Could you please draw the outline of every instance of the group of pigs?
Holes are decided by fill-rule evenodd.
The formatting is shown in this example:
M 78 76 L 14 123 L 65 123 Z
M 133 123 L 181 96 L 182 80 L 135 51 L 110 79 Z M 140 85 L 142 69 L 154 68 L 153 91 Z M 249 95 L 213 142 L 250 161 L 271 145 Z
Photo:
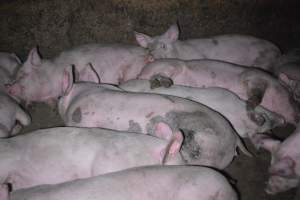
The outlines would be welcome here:
M 139 46 L 119 44 L 87 44 L 64 51 L 52 59 L 42 59 L 36 48 L 32 49 L 24 63 L 14 54 L 0 52 L 0 138 L 0 200 L 94 200 L 98 199 L 115 200 L 238 200 L 236 192 L 223 175 L 214 169 L 221 170 L 228 166 L 237 154 L 237 148 L 247 155 L 251 156 L 241 139 L 248 138 L 258 148 L 263 148 L 271 152 L 272 158 L 269 170 L 270 175 L 266 190 L 270 194 L 275 194 L 298 186 L 300 179 L 300 123 L 292 135 L 282 142 L 275 139 L 270 134 L 272 129 L 289 123 L 297 126 L 299 115 L 298 107 L 300 99 L 300 51 L 296 49 L 284 55 L 275 45 L 267 41 L 246 35 L 222 35 L 214 37 L 182 41 L 178 40 L 179 33 L 177 25 L 173 25 L 162 35 L 152 37 L 138 32 L 134 33 Z M 30 124 L 32 118 L 21 108 L 21 102 L 26 107 L 33 102 L 45 102 L 53 106 L 57 105 L 59 113 L 67 127 L 59 127 L 37 130 L 26 134 L 15 136 L 22 127 Z

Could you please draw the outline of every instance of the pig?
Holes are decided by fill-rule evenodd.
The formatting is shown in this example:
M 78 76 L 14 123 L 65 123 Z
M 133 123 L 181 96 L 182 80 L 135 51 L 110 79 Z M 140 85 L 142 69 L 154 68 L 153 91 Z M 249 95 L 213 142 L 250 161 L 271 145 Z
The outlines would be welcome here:
M 300 102 L 300 49 L 295 49 L 282 56 L 278 62 L 278 63 L 275 68 L 274 72 L 278 77 L 282 83 L 286 85 L 289 89 L 292 94 L 295 101 Z
M 261 106 L 257 106 L 255 109 L 255 114 L 257 118 L 262 118 L 263 124 L 259 124 L 249 119 L 246 108 L 246 102 L 242 100 L 235 94 L 230 91 L 223 88 L 201 88 L 189 87 L 177 85 L 173 85 L 168 88 L 161 87 L 153 89 L 151 89 L 150 82 L 146 80 L 130 80 L 118 86 L 120 88 L 126 91 L 137 92 L 142 92 L 162 94 L 177 96 L 189 99 L 203 104 L 209 107 L 218 112 L 228 119 L 240 137 L 245 138 L 249 137 L 257 133 L 263 133 L 269 131 L 274 128 L 283 124 L 285 119 L 275 113 L 269 111 Z
M 2 191 L 6 192 L 3 196 L 11 197 L 2 200 L 63 200 L 97 200 L 101 199 L 110 200 L 178 200 L 186 199 L 193 200 L 238 200 L 237 195 L 235 191 L 223 175 L 215 170 L 209 168 L 196 166 L 144 166 L 129 169 L 89 178 L 67 182 L 55 185 L 44 185 L 26 189 L 17 190 L 9 194 L 7 189 L 2 186 Z
M 7 139 L 0 139 L 0 178 L 1 184 L 11 184 L 13 190 L 31 187 L 43 184 L 55 184 L 76 179 L 89 177 L 133 167 L 147 165 L 181 165 L 185 164 L 179 152 L 183 139 L 181 131 L 172 131 L 164 122 L 158 122 L 155 126 L 155 134 L 163 134 L 167 136 L 165 139 L 151 136 L 127 132 L 120 132 L 112 130 L 96 128 L 86 128 L 62 127 L 43 129 L 38 130 L 22 135 Z
M 153 135 L 153 124 L 158 121 L 162 121 L 168 124 L 174 130 L 181 129 L 185 137 L 181 151 L 183 158 L 190 164 L 212 166 L 221 169 L 225 168 L 232 160 L 236 153 L 236 148 L 239 147 L 245 152 L 247 152 L 240 139 L 227 120 L 218 113 L 203 105 L 186 99 L 172 96 L 153 94 L 142 94 L 131 92 L 126 92 L 112 85 L 99 84 L 99 79 L 89 64 L 86 68 L 86 77 L 78 77 L 79 82 L 73 83 L 72 72 L 72 68 L 66 70 L 63 88 L 65 88 L 65 95 L 60 98 L 58 105 L 58 109 L 61 117 L 67 126 L 82 127 L 99 127 L 112 129 L 122 131 L 130 131 L 140 133 Z M 94 83 L 85 82 L 87 77 L 89 80 L 94 80 Z
M 267 185 L 266 192 L 270 194 L 274 194 L 288 190 L 295 187 L 299 186 L 300 176 L 300 123 L 298 123 L 297 127 L 294 133 L 287 138 L 282 142 L 269 136 L 265 135 L 255 135 L 251 140 L 256 140 L 255 144 L 258 144 L 258 148 L 260 147 L 267 150 L 271 153 L 271 165 L 269 171 L 270 176 Z
M 14 75 L 14 72 L 20 63 L 20 61 L 15 54 L 0 52 L 0 138 L 3 138 L 13 136 L 19 133 L 22 127 L 22 125 L 25 126 L 29 125 L 31 123 L 31 119 L 28 113 L 21 108 L 17 101 L 7 94 L 5 90 L 5 84 L 9 83 Z
M 176 24 L 169 27 L 167 31 L 161 35 L 153 37 L 151 37 L 145 34 L 136 32 L 135 34 L 138 44 L 143 47 L 148 49 L 155 59 L 162 58 L 176 58 L 184 60 L 205 59 L 221 60 L 245 66 L 256 67 L 266 70 L 272 70 L 277 60 L 281 55 L 281 52 L 277 46 L 268 41 L 247 35 L 229 34 L 197 39 L 191 39 L 182 41 L 178 40 L 179 34 L 178 26 Z
M 259 123 L 263 123 L 263 121 L 257 119 L 254 110 L 256 106 L 260 105 L 271 111 L 281 115 L 289 123 L 296 124 L 298 120 L 298 107 L 295 102 L 291 99 L 287 88 L 280 84 L 277 78 L 261 70 L 252 68 L 245 67 L 226 62 L 206 59 L 189 61 L 185 61 L 177 59 L 159 59 L 145 66 L 142 71 L 138 76 L 138 79 L 150 79 L 153 87 L 157 87 L 157 82 L 159 82 L 158 87 L 160 85 L 168 87 L 172 84 L 203 88 L 210 87 L 219 87 L 228 89 L 238 95 L 239 97 L 247 102 L 246 106 L 250 119 Z
M 53 59 L 42 59 L 39 54 L 36 47 L 30 51 L 27 59 L 21 67 L 17 74 L 15 82 L 7 87 L 9 94 L 25 101 L 28 106 L 32 102 L 45 102 L 51 105 L 55 105 L 58 97 L 62 95 L 62 89 L 63 73 L 65 68 L 71 65 L 75 65 L 79 73 L 88 63 L 93 65 L 94 70 L 101 76 L 101 82 L 113 84 L 117 84 L 136 77 L 144 65 L 152 60 L 152 58 L 145 49 L 137 46 L 117 44 L 88 44 L 79 46 L 61 53 Z

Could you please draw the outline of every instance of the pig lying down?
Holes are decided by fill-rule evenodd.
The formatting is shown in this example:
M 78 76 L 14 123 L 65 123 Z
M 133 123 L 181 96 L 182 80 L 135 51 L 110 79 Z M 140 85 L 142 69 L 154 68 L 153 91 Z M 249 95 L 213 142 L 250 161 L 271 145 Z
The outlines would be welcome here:
M 101 78 L 101 82 L 113 84 L 117 84 L 127 80 L 135 78 L 145 64 L 151 61 L 152 57 L 148 55 L 147 51 L 140 47 L 127 45 L 113 44 L 86 44 L 63 52 L 52 60 L 42 59 L 39 55 L 36 48 L 31 50 L 26 61 L 18 72 L 15 83 L 8 87 L 9 94 L 24 100 L 29 104 L 31 102 L 47 102 L 51 104 L 56 101 L 58 97 L 62 95 L 63 90 L 61 87 L 63 79 L 63 73 L 65 68 L 73 64 L 77 68 L 79 73 L 85 73 L 81 71 L 89 62 L 93 67 L 94 69 Z
M 267 193 L 271 194 L 275 194 L 279 192 L 282 192 L 295 187 L 299 186 L 300 176 L 300 124 L 298 124 L 297 128 L 293 134 L 283 141 L 281 142 L 277 140 L 264 135 L 257 135 L 252 139 L 257 141 L 255 143 L 260 145 L 257 147 L 262 147 L 270 152 L 272 156 L 271 163 L 269 170 L 270 175 L 266 190 Z
M 142 92 L 162 94 L 177 96 L 189 99 L 203 104 L 209 107 L 218 112 L 230 121 L 234 128 L 241 137 L 245 138 L 253 135 L 253 134 L 266 132 L 284 123 L 284 119 L 275 113 L 269 111 L 261 106 L 257 106 L 255 109 L 255 113 L 257 118 L 263 118 L 258 120 L 263 121 L 263 124 L 255 123 L 255 121 L 250 120 L 247 113 L 245 101 L 241 100 L 238 96 L 228 90 L 221 88 L 199 88 L 189 87 L 177 85 L 173 85 L 168 88 L 161 87 L 153 89 L 151 89 L 150 81 L 146 80 L 130 80 L 118 86 L 126 91 L 137 92 Z
M 14 54 L 0 52 L 0 138 L 8 137 L 12 136 L 16 134 L 20 131 L 22 127 L 21 125 L 25 126 L 31 124 L 31 119 L 29 115 L 18 105 L 18 103 L 5 92 L 5 84 L 9 83 L 14 75 L 15 70 L 21 63 L 17 56 Z
M 143 47 L 149 49 L 150 53 L 156 58 L 176 58 L 184 60 L 205 59 L 212 59 L 225 61 L 241 65 L 257 67 L 267 70 L 272 70 L 277 60 L 281 55 L 280 49 L 273 44 L 265 40 L 246 35 L 229 34 L 206 38 L 192 39 L 182 41 L 178 40 L 179 32 L 177 25 L 172 25 L 164 34 L 153 37 L 140 33 L 136 33 L 136 41 Z
M 238 146 L 246 152 L 239 138 L 226 119 L 225 119 L 218 113 L 201 104 L 182 98 L 170 96 L 164 96 L 156 94 L 143 94 L 121 91 L 119 88 L 109 85 L 81 82 L 73 84 L 72 78 L 72 70 L 65 74 L 64 88 L 66 88 L 65 95 L 61 97 L 58 106 L 60 115 L 67 126 L 86 127 L 100 127 L 123 131 L 129 131 L 153 135 L 154 125 L 159 122 L 163 122 L 169 125 L 172 130 L 182 130 L 185 138 L 181 152 L 188 164 L 205 165 L 211 166 L 222 169 L 228 165 L 236 154 L 236 147 Z M 91 68 L 87 66 L 90 72 L 89 79 L 94 75 L 95 82 L 98 81 L 96 75 Z
M 138 78 L 141 79 L 152 79 L 152 83 L 160 82 L 168 87 L 171 83 L 165 85 L 165 82 L 172 82 L 177 85 L 181 85 L 204 88 L 209 87 L 219 87 L 227 89 L 235 93 L 242 99 L 247 101 L 247 109 L 249 113 L 249 117 L 254 121 L 257 121 L 254 110 L 259 104 L 271 111 L 283 116 L 288 123 L 296 124 L 298 116 L 297 112 L 298 108 L 294 101 L 290 97 L 288 90 L 274 77 L 258 69 L 244 67 L 237 65 L 225 62 L 213 60 L 204 60 L 184 61 L 176 59 L 160 59 L 162 60 L 157 60 L 145 66 Z
M 179 151 L 183 138 L 181 132 L 172 132 L 171 129 L 164 124 L 157 124 L 155 134 L 164 134 L 169 135 L 168 140 L 146 135 L 95 128 L 72 128 L 64 127 L 39 130 L 26 134 L 7 139 L 0 139 L 0 178 L 1 184 L 11 184 L 13 190 L 30 187 L 42 184 L 54 184 L 81 178 L 89 177 L 137 166 L 149 165 L 178 164 L 184 164 L 181 158 Z
M 164 167 L 156 166 L 145 166 L 102 175 L 95 177 L 67 182 L 55 185 L 44 185 L 31 188 L 14 191 L 9 195 L 7 189 L 3 185 L 1 189 L 6 192 L 6 196 L 3 200 L 79 200 L 97 200 L 101 199 L 110 200 L 181 200 L 185 199 L 194 200 L 237 200 L 237 194 L 228 182 L 225 177 L 218 172 L 210 168 L 191 166 L 168 166 Z

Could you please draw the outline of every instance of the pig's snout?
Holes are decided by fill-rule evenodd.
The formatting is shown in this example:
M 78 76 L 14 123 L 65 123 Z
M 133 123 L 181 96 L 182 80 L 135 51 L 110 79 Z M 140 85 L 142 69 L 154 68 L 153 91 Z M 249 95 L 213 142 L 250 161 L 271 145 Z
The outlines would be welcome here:
M 5 85 L 6 91 L 7 93 L 13 96 L 20 96 L 22 92 L 24 89 L 24 88 L 20 86 L 22 85 L 17 84 L 9 85 L 11 84 L 7 84 Z

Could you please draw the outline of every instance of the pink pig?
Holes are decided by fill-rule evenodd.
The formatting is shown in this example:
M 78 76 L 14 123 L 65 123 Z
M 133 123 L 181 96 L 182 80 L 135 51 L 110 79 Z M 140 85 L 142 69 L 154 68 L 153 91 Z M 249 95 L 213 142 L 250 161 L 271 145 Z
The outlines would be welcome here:
M 105 84 L 96 84 L 99 80 L 97 76 L 92 69 L 90 65 L 85 68 L 88 79 L 94 77 L 95 83 L 87 83 L 85 77 L 79 76 L 80 82 L 73 83 L 71 67 L 65 74 L 64 88 L 66 88 L 65 95 L 60 98 L 58 105 L 59 113 L 67 126 L 84 127 L 99 127 L 112 129 L 122 131 L 129 131 L 146 134 L 153 134 L 153 125 L 157 122 L 165 122 L 174 130 L 182 130 L 185 138 L 181 151 L 183 157 L 189 164 L 210 166 L 221 169 L 225 168 L 232 160 L 236 154 L 236 148 L 238 147 L 244 152 L 249 154 L 242 143 L 240 139 L 229 123 L 223 116 L 202 104 L 182 98 L 165 95 L 126 92 L 114 86 Z
M 184 61 L 176 59 L 164 59 L 160 60 L 157 60 L 145 66 L 138 77 L 140 79 L 151 79 L 154 87 L 156 87 L 155 84 L 164 85 L 168 88 L 172 82 L 177 85 L 181 85 L 204 88 L 207 87 L 220 87 L 225 88 L 237 94 L 241 98 L 247 101 L 247 107 L 250 119 L 257 120 L 253 117 L 254 109 L 259 104 L 268 109 L 283 116 L 287 122 L 295 124 L 297 120 L 297 107 L 294 101 L 290 100 L 290 95 L 288 91 L 276 78 L 261 70 L 252 68 L 245 67 L 225 62 L 213 60 L 202 60 Z
M 13 191 L 10 195 L 6 186 L 0 186 L 0 190 L 3 194 L 1 200 L 59 200 L 181 200 L 185 199 L 192 200 L 238 200 L 236 192 L 223 175 L 215 170 L 206 167 L 188 166 L 145 166 L 143 167 L 138 167 L 98 176 L 90 178 L 77 180 L 54 185 L 43 185 L 26 189 Z
M 16 70 L 21 63 L 19 59 L 15 54 L 0 52 L 0 138 L 9 137 L 15 135 L 20 131 L 22 127 L 21 125 L 28 125 L 31 123 L 31 119 L 29 115 L 21 108 L 17 101 L 8 95 L 5 91 L 5 84 L 9 83 L 12 79 Z
M 299 123 L 294 133 L 282 142 L 265 135 L 254 135 L 252 139 L 253 139 L 258 146 L 263 148 L 267 150 L 271 153 L 272 157 L 271 161 L 271 165 L 269 169 L 270 176 L 267 187 L 266 189 L 267 193 L 274 194 L 285 191 L 298 185 L 300 180 L 300 123 Z
M 247 35 L 229 34 L 210 37 L 185 40 L 178 40 L 179 34 L 178 26 L 176 24 L 169 27 L 167 31 L 161 35 L 151 37 L 145 34 L 139 33 L 136 32 L 136 40 L 141 46 L 148 49 L 155 59 L 164 58 L 176 58 L 184 60 L 205 59 L 211 59 L 220 60 L 246 66 L 256 67 L 268 70 L 272 70 L 276 62 L 281 55 L 281 52 L 277 46 L 270 42 L 262 39 Z
M 144 65 L 148 62 L 152 61 L 152 57 L 148 55 L 147 51 L 140 47 L 116 44 L 86 44 L 63 52 L 52 60 L 42 59 L 39 55 L 36 48 L 33 48 L 30 52 L 27 59 L 18 72 L 15 83 L 7 87 L 8 92 L 15 97 L 25 100 L 27 104 L 31 102 L 47 102 L 51 104 L 56 101 L 58 97 L 62 95 L 63 91 L 62 85 L 64 68 L 75 65 L 79 73 L 87 64 L 91 64 L 97 73 L 101 78 L 101 82 L 105 83 L 116 84 L 136 77 Z
M 166 138 L 160 138 L 146 135 L 96 128 L 59 127 L 46 129 L 37 130 L 30 133 L 6 139 L 0 139 L 0 184 L 11 184 L 13 190 L 30 187 L 43 184 L 54 184 L 81 178 L 85 178 L 102 174 L 121 170 L 133 167 L 148 165 L 178 165 L 185 164 L 179 152 L 183 139 L 181 131 L 172 131 L 165 123 L 156 123 L 155 133 L 159 135 L 166 135 Z

